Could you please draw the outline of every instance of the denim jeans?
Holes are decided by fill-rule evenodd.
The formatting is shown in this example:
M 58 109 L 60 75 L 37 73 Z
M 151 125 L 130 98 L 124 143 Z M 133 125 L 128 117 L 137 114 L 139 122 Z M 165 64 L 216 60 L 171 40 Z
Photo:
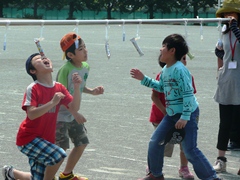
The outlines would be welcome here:
M 211 180 L 217 177 L 216 173 L 212 166 L 203 154 L 197 147 L 197 133 L 198 127 L 197 120 L 199 116 L 199 108 L 197 108 L 191 115 L 190 119 L 187 123 L 185 127 L 185 137 L 182 143 L 182 147 L 185 155 L 188 160 L 193 166 L 195 172 L 199 179 L 204 180 Z M 166 115 L 153 133 L 149 143 L 148 154 L 148 164 L 150 172 L 156 177 L 163 175 L 162 171 L 164 160 L 164 145 L 159 145 L 163 142 L 167 132 L 171 129 L 180 118 L 181 114 L 177 114 L 173 116 Z

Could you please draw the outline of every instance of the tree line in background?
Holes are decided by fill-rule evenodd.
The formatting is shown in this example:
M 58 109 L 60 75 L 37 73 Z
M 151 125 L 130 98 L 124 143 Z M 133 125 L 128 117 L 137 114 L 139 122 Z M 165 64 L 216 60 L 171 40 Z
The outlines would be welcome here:
M 38 8 L 43 8 L 49 10 L 58 9 L 56 10 L 68 9 L 68 19 L 74 19 L 73 13 L 76 12 L 86 10 L 92 10 L 99 13 L 102 9 L 107 11 L 107 19 L 112 19 L 111 12 L 117 11 L 123 13 L 132 13 L 138 11 L 142 11 L 149 14 L 149 19 L 154 19 L 154 13 L 160 12 L 164 13 L 177 12 L 175 13 L 187 14 L 192 13 L 195 19 L 198 15 L 198 11 L 200 10 L 207 13 L 210 9 L 217 8 L 218 0 L 40 0 L 42 1 L 36 0 L 1 0 L 0 7 L 0 17 L 3 17 L 3 8 L 8 7 L 15 7 L 19 9 L 19 10 L 27 8 L 33 8 L 33 13 L 30 18 L 39 18 L 38 13 Z

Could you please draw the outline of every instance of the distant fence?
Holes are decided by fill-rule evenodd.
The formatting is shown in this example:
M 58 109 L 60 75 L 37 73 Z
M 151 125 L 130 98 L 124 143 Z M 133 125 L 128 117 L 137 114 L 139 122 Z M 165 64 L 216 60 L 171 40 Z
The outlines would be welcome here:
M 38 8 L 38 16 L 45 20 L 63 20 L 67 19 L 68 15 L 68 9 L 62 10 L 61 11 L 55 10 L 48 10 Z M 4 18 L 25 18 L 30 16 L 33 15 L 33 9 L 28 8 L 22 9 L 24 10 L 19 10 L 16 8 L 4 8 L 3 11 Z M 107 12 L 105 11 L 101 11 L 97 13 L 98 12 L 87 10 L 85 10 L 81 12 L 80 11 L 76 12 L 74 12 L 74 18 L 79 19 L 85 20 L 94 19 L 106 19 L 107 17 Z M 113 19 L 149 19 L 149 15 L 148 13 L 140 12 L 135 12 L 130 14 L 128 13 L 112 12 L 112 15 L 111 13 Z M 154 18 L 158 19 L 177 18 L 193 18 L 193 14 L 192 13 L 183 16 L 182 13 L 174 13 L 176 12 L 170 13 L 164 13 L 158 12 L 160 13 L 154 13 Z M 202 12 L 197 15 L 201 18 L 215 18 L 215 12 Z

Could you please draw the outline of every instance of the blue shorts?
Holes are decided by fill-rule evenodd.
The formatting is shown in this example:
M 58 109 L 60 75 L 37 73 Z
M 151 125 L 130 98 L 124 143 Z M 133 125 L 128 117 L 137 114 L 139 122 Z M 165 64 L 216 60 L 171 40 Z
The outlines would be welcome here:
M 18 146 L 18 149 L 24 154 L 28 157 L 31 170 L 32 179 L 35 180 L 39 180 L 44 178 L 44 174 L 46 166 L 51 166 L 56 164 L 66 157 L 66 154 L 64 150 L 56 145 L 49 142 L 43 139 L 39 138 L 35 138 L 34 140 L 27 144 L 23 146 Z

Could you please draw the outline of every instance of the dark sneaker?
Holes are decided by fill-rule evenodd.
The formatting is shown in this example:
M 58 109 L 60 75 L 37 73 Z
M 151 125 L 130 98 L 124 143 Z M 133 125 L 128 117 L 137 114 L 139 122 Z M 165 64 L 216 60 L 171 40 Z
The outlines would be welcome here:
M 163 175 L 159 177 L 155 177 L 150 173 L 145 177 L 137 180 L 165 180 Z
M 13 171 L 13 167 L 11 166 L 5 165 L 2 169 L 2 174 L 4 178 L 4 180 L 15 180 L 14 176 L 13 178 L 12 176 L 13 172 L 11 171 Z
M 235 142 L 229 142 L 227 149 L 227 150 L 236 151 L 240 151 L 240 144 L 239 144 Z
M 239 169 L 237 174 L 240 175 L 240 169 Z

